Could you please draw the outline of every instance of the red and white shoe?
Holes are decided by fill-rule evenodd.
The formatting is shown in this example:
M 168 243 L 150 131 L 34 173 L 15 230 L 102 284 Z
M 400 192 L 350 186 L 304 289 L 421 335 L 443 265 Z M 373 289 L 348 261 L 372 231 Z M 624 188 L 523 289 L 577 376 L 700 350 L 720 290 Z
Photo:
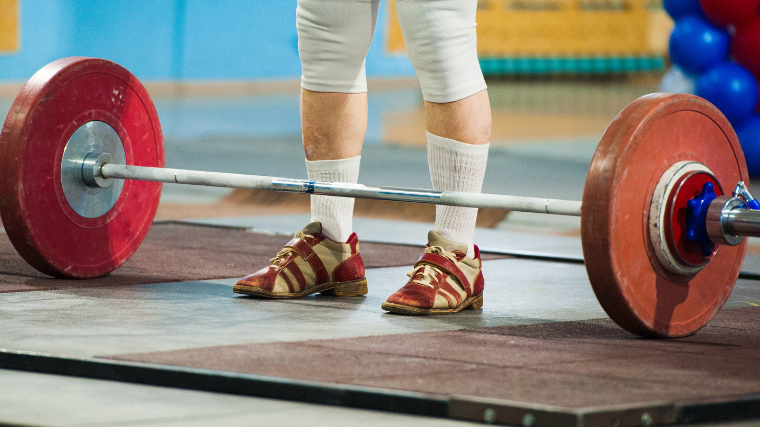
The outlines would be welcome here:
M 345 243 L 333 241 L 322 234 L 322 228 L 320 222 L 312 222 L 296 233 L 295 237 L 270 261 L 270 265 L 240 280 L 233 288 L 233 292 L 268 298 L 299 298 L 319 292 L 335 296 L 360 296 L 367 294 L 367 283 L 363 261 L 359 253 L 357 236 L 354 232 Z
M 389 297 L 382 305 L 383 310 L 403 314 L 422 315 L 455 313 L 466 309 L 482 309 L 484 282 L 481 270 L 482 264 L 478 247 L 475 246 L 475 259 L 466 257 L 467 249 L 466 245 L 446 240 L 433 230 L 428 233 L 428 243 L 422 256 L 408 275 L 410 279 L 401 289 Z

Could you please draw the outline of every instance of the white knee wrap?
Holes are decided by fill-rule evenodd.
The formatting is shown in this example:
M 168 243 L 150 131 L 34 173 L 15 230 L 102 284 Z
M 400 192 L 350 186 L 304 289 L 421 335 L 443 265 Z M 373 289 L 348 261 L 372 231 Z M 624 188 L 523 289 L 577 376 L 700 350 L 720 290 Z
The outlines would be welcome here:
M 425 100 L 429 102 L 442 103 L 457 101 L 486 89 L 486 84 L 481 71 L 477 56 L 476 16 L 477 0 L 396 0 L 396 8 L 408 55 L 417 74 Z
M 299 52 L 302 65 L 302 88 L 313 91 L 324 92 L 358 93 L 367 91 L 365 67 L 365 59 L 372 40 L 377 16 L 379 0 L 298 0 L 296 18 Z

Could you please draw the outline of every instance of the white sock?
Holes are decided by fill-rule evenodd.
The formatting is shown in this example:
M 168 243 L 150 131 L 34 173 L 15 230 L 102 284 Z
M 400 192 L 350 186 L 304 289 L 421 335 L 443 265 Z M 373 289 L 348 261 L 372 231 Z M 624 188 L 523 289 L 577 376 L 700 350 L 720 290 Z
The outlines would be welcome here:
M 428 160 L 431 178 L 434 190 L 438 191 L 481 192 L 487 161 L 489 144 L 479 145 L 473 145 L 434 135 L 427 132 L 427 146 Z M 445 239 L 468 245 L 468 257 L 474 257 L 474 232 L 477 215 L 477 208 L 471 208 L 437 205 L 436 212 L 435 231 Z
M 353 198 L 317 195 L 311 195 L 311 221 L 319 221 L 322 225 L 322 233 L 330 239 L 340 242 L 345 242 L 352 233 L 352 221 L 354 202 Z M 345 159 L 313 161 L 306 160 L 307 171 L 309 180 L 327 182 L 357 183 L 361 156 Z

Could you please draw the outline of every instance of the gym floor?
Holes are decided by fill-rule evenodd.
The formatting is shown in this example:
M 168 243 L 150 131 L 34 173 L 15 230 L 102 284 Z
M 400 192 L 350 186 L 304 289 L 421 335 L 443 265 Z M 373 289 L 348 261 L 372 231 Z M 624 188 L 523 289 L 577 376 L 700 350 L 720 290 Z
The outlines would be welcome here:
M 240 275 L 261 267 L 308 219 L 308 198 L 298 195 L 166 185 L 154 227 L 134 257 L 109 277 L 80 283 L 50 279 L 26 267 L 5 238 L 0 243 L 0 345 L 4 363 L 15 363 L 19 370 L 0 370 L 0 425 L 91 426 L 147 425 L 467 425 L 467 421 L 533 425 L 638 425 L 760 426 L 760 241 L 753 240 L 742 274 L 727 304 L 710 325 L 690 338 L 660 341 L 639 339 L 613 325 L 595 299 L 582 264 L 579 218 L 494 211 L 481 212 L 475 242 L 484 250 L 485 302 L 483 310 L 438 317 L 419 318 L 384 314 L 379 304 L 404 283 L 431 226 L 432 206 L 358 203 L 354 228 L 366 246 L 370 291 L 366 297 L 344 300 L 316 295 L 299 301 L 267 301 L 235 295 L 230 289 Z M 601 81 L 573 80 L 501 80 L 488 82 L 495 125 L 483 192 L 580 200 L 591 156 L 609 121 L 634 98 L 657 90 L 658 75 Z M 148 85 L 162 121 L 168 167 L 300 178 L 307 176 L 301 149 L 297 90 L 286 88 L 236 96 L 177 95 Z M 429 188 L 421 95 L 413 83 L 397 82 L 392 85 L 375 84 L 370 94 L 369 129 L 362 157 L 361 184 Z M 4 118 L 12 99 L 0 98 L 0 115 Z

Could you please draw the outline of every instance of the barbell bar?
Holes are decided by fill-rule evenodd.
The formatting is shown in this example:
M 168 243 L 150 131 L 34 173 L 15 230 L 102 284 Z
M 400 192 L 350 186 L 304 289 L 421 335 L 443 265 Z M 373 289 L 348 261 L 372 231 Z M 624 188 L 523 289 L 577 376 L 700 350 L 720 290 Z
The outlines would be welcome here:
M 166 168 L 141 167 L 109 163 L 111 156 L 104 153 L 89 153 L 81 163 L 83 180 L 90 188 L 106 188 L 112 185 L 111 179 L 134 180 L 227 188 L 250 189 L 343 197 L 477 208 L 498 208 L 512 211 L 581 217 L 582 202 L 577 201 L 479 193 L 444 191 L 396 187 L 372 186 L 335 182 L 325 182 L 277 177 Z M 734 191 L 733 196 L 711 202 L 713 214 L 705 218 L 705 227 L 713 242 L 734 246 L 741 242 L 743 237 L 760 237 L 760 210 L 748 208 L 743 195 L 751 195 L 742 182 L 738 182 L 742 192 Z
M 165 168 L 142 167 L 108 163 L 112 156 L 101 153 L 91 153 L 81 162 L 83 181 L 88 186 L 94 188 L 108 188 L 114 179 L 133 180 L 228 188 L 248 189 L 356 198 L 478 208 L 497 208 L 522 212 L 572 216 L 581 216 L 582 202 L 566 200 L 448 191 L 442 192 L 424 189 L 376 186 L 335 182 L 325 182 L 276 177 Z M 703 223 L 712 243 L 734 246 L 740 243 L 744 237 L 760 237 L 760 210 L 747 208 L 746 196 L 752 195 L 740 181 L 732 196 L 713 200 Z
M 93 176 L 105 179 L 127 179 L 157 182 L 260 190 L 383 200 L 478 208 L 501 208 L 515 211 L 573 216 L 581 216 L 581 202 L 565 200 L 449 191 L 442 192 L 423 189 L 400 188 L 331 182 L 324 182 L 263 176 L 176 169 L 141 167 L 108 163 L 94 163 Z
M 746 207 L 750 194 L 735 185 L 749 180 L 740 144 L 728 120 L 709 102 L 691 95 L 651 94 L 634 101 L 612 120 L 591 161 L 582 201 L 371 186 L 163 168 L 163 140 L 157 113 L 145 88 L 129 71 L 110 61 L 93 58 L 63 58 L 44 67 L 29 80 L 12 105 L 0 135 L 0 160 L 3 164 L 0 186 L 0 212 L 8 237 L 24 259 L 43 273 L 66 278 L 89 278 L 105 275 L 119 267 L 139 246 L 150 228 L 160 199 L 161 183 L 167 182 L 376 199 L 580 216 L 583 253 L 589 280 L 605 312 L 624 329 L 643 336 L 678 337 L 694 333 L 712 319 L 728 298 L 739 274 L 747 246 L 745 235 L 760 235 L 760 214 Z
M 124 179 L 228 188 L 249 189 L 356 198 L 478 208 L 498 208 L 512 211 L 581 217 L 582 201 L 448 191 L 441 192 L 432 190 L 316 181 L 276 177 L 177 169 L 142 167 L 114 164 L 103 161 L 87 163 L 86 158 L 82 164 L 84 177 L 85 166 L 94 169 L 89 174 L 95 178 L 109 179 Z M 711 204 L 716 213 L 707 219 L 715 229 L 712 240 L 721 244 L 734 246 L 740 242 L 742 237 L 760 237 L 760 210 L 749 209 L 740 194 L 735 192 L 733 197 L 725 200 L 734 202 L 727 209 L 717 200 Z M 107 185 L 92 182 L 89 186 L 102 189 Z

